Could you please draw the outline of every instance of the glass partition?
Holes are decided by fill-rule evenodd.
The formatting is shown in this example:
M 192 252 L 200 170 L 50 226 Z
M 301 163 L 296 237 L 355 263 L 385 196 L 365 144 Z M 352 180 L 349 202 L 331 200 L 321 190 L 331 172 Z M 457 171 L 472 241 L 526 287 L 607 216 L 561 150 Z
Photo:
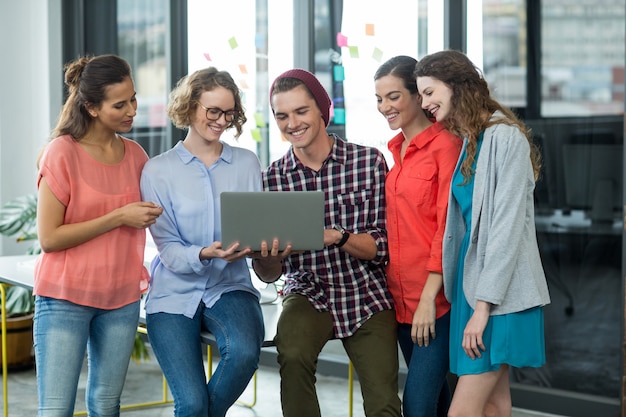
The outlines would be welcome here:
M 535 190 L 537 235 L 552 301 L 545 309 L 546 365 L 540 369 L 515 369 L 512 376 L 512 386 L 532 389 L 533 393 L 522 406 L 532 408 L 537 405 L 536 388 L 541 387 L 554 398 L 563 400 L 541 405 L 559 414 L 575 416 L 594 415 L 610 415 L 619 409 L 622 378 L 621 339 L 624 316 L 621 267 L 622 261 L 623 207 L 624 123 L 625 1 L 545 0 L 530 5 L 539 8 L 533 16 L 540 16 L 540 22 L 526 22 L 528 6 L 524 0 L 482 0 L 483 70 L 495 97 L 524 114 L 529 101 L 526 84 L 529 53 L 535 53 L 540 64 L 538 114 L 525 120 L 532 129 L 535 141 L 542 151 L 543 169 Z M 540 51 L 527 51 L 528 27 L 538 28 Z

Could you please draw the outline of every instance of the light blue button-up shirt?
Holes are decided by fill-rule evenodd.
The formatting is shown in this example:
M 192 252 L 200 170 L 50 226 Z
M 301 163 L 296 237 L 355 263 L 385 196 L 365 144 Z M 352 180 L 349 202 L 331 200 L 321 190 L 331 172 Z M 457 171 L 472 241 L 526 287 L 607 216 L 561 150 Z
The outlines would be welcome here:
M 201 261 L 199 255 L 202 248 L 221 240 L 220 194 L 225 191 L 260 191 L 262 187 L 260 163 L 256 155 L 247 149 L 230 146 L 224 142 L 221 156 L 209 167 L 187 150 L 180 141 L 172 149 L 149 160 L 144 167 L 141 178 L 142 200 L 153 202 L 163 207 L 163 213 L 149 229 L 159 252 L 150 265 L 151 281 L 146 300 L 146 310 L 148 314 L 165 312 L 193 317 L 201 300 L 210 308 L 224 293 L 235 290 L 242 290 L 260 296 L 251 281 L 249 270 L 245 259 L 230 263 L 218 258 Z

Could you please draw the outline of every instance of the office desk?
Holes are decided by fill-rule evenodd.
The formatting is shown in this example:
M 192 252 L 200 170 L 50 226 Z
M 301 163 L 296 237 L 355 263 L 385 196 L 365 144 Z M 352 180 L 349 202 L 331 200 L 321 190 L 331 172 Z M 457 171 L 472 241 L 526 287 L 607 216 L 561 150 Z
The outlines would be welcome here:
M 619 213 L 615 213 L 613 221 L 601 222 L 593 222 L 588 213 L 582 210 L 568 210 L 557 209 L 543 212 L 538 210 L 535 216 L 536 233 L 545 273 L 551 289 L 560 291 L 567 301 L 564 311 L 567 316 L 572 316 L 575 311 L 575 298 L 574 291 L 582 270 L 592 270 L 596 272 L 600 268 L 613 268 L 617 272 L 621 267 L 621 254 L 619 250 L 624 230 L 624 223 Z M 588 272 L 582 279 L 590 279 Z M 617 273 L 615 278 L 619 279 L 621 274 Z
M 548 214 L 535 213 L 535 224 L 538 232 L 552 234 L 574 234 L 616 236 L 621 236 L 624 229 L 623 219 L 618 216 L 611 222 L 594 222 L 587 216 L 583 210 L 570 210 L 566 212 L 560 209 L 556 209 Z

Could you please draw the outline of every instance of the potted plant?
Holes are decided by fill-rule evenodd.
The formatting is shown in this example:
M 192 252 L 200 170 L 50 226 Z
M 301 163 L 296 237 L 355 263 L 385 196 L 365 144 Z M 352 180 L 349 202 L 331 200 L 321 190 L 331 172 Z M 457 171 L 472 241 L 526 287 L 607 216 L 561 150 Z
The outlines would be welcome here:
M 0 209 L 0 234 L 7 236 L 17 236 L 17 242 L 33 241 L 27 250 L 27 254 L 37 254 L 41 252 L 37 234 L 37 195 L 33 193 L 18 197 L 4 204 Z M 7 289 L 6 295 L 7 327 L 12 320 L 20 319 L 29 324 L 30 332 L 24 337 L 29 347 L 27 351 L 30 356 L 30 362 L 32 366 L 32 357 L 31 350 L 33 342 L 32 337 L 32 320 L 34 313 L 34 298 L 30 290 L 16 286 L 12 286 Z M 137 362 L 148 359 L 148 353 L 144 340 L 138 332 L 135 341 L 135 345 L 133 350 L 132 359 Z M 20 352 L 21 358 L 16 359 L 18 363 L 14 367 L 21 367 L 26 359 L 23 347 L 14 347 L 8 339 L 7 353 L 13 350 Z M 7 365 L 11 366 L 12 360 L 7 357 Z M 13 334 L 8 331 L 7 339 Z
M 6 301 L 5 306 L 7 314 L 7 366 L 11 369 L 16 369 L 30 367 L 34 362 L 32 350 L 33 338 L 32 332 L 34 311 L 34 299 L 31 290 L 18 286 L 6 286 Z M 39 254 L 40 249 L 36 233 L 36 195 L 29 194 L 17 198 L 4 205 L 0 210 L 0 234 L 8 236 L 17 236 L 17 242 L 33 240 L 33 243 L 27 249 L 28 254 Z

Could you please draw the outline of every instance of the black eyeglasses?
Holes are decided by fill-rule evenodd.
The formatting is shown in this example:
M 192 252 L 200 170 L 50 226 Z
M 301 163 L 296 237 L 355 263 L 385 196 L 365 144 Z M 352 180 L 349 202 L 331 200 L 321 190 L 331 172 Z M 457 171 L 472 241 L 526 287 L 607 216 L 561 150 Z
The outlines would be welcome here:
M 225 111 L 219 108 L 215 107 L 206 107 L 198 101 L 196 103 L 206 111 L 206 118 L 210 121 L 218 121 L 223 114 L 226 122 L 232 122 L 234 118 L 236 118 L 238 114 L 238 110 L 229 110 Z

